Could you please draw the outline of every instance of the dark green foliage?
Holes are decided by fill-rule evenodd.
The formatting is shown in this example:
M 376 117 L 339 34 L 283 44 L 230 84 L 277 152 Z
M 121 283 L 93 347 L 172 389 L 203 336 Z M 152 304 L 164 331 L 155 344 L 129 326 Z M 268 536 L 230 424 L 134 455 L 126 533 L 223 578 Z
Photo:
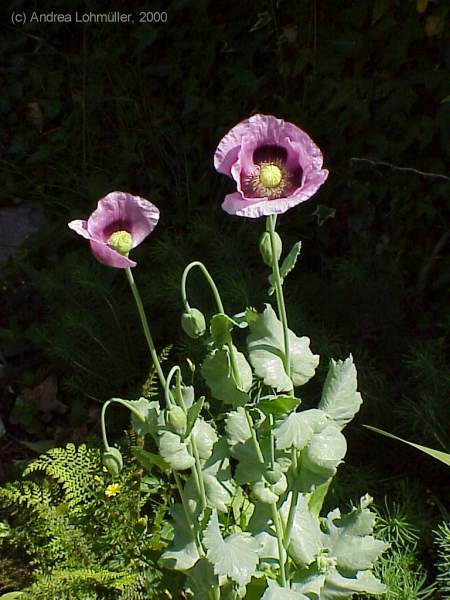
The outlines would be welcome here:
M 162 527 L 171 489 L 163 490 L 163 483 L 150 475 L 144 476 L 130 460 L 128 451 L 125 469 L 114 482 L 102 470 L 99 450 L 70 444 L 65 448 L 55 448 L 31 463 L 24 472 L 25 480 L 7 484 L 0 489 L 0 507 L 13 526 L 0 540 L 4 556 L 5 567 L 0 576 L 0 590 L 22 588 L 26 598 L 56 600 L 63 598 L 81 600 L 108 599 L 137 600 L 165 593 L 161 581 L 162 574 L 155 561 L 168 532 Z M 18 559 L 27 557 L 28 571 L 17 580 L 12 580 L 8 574 L 16 565 L 8 565 L 8 557 L 11 553 Z
M 437 579 L 437 586 L 442 595 L 442 598 L 450 598 L 450 524 L 443 521 L 435 531 L 435 542 L 437 549 L 438 556 L 437 565 L 438 574 Z
M 285 248 L 300 238 L 304 244 L 296 275 L 285 285 L 291 328 L 312 338 L 323 375 L 330 356 L 344 357 L 352 350 L 358 365 L 365 404 L 356 424 L 369 423 L 423 444 L 450 452 L 449 411 L 450 377 L 446 355 L 450 323 L 447 296 L 449 282 L 448 231 L 450 104 L 448 100 L 449 41 L 444 35 L 450 7 L 442 0 L 428 3 L 422 14 L 414 1 L 339 2 L 325 1 L 240 3 L 204 0 L 152 2 L 152 10 L 167 10 L 167 24 L 97 25 L 51 24 L 12 28 L 10 23 L 0 42 L 3 64 L 0 109 L 0 203 L 43 204 L 49 222 L 2 271 L 0 334 L 1 362 L 0 413 L 8 432 L 7 442 L 27 434 L 39 439 L 97 436 L 98 406 L 110 396 L 136 397 L 149 366 L 144 337 L 122 273 L 99 265 L 89 253 L 88 245 L 67 229 L 68 220 L 86 217 L 103 194 L 120 188 L 150 198 L 161 210 L 161 221 L 151 238 L 133 253 L 139 264 L 136 274 L 158 348 L 175 343 L 169 361 L 190 359 L 199 366 L 204 346 L 181 334 L 179 276 L 189 259 L 203 259 L 216 279 L 228 310 L 262 301 L 268 273 L 257 257 L 257 244 L 264 225 L 222 215 L 218 205 L 233 185 L 213 171 L 212 153 L 221 136 L 234 124 L 255 111 L 275 114 L 295 122 L 309 132 L 323 150 L 330 177 L 315 198 L 279 220 Z M 420 556 L 398 547 L 395 558 L 405 566 L 405 589 L 416 589 L 419 560 L 431 571 L 429 525 L 441 517 L 438 508 L 450 494 L 446 471 L 427 457 L 354 426 L 347 460 L 334 493 L 340 500 L 367 488 L 379 503 L 384 494 L 395 498 L 384 526 L 400 539 L 417 531 L 424 549 Z M 59 397 L 68 409 L 64 415 L 42 409 L 23 395 L 23 389 L 39 384 L 50 373 L 58 377 Z M 210 315 L 214 308 L 205 283 L 194 274 L 189 288 L 193 304 Z M 23 481 L 25 498 L 51 494 L 55 491 Z M 400 507 L 421 497 L 414 519 L 403 522 Z M 58 0 L 58 11 L 85 10 L 82 1 Z M 303 401 L 314 403 L 320 390 L 306 386 Z M 395 169 L 396 165 L 448 176 L 444 178 Z M 88 4 L 92 12 L 104 12 L 104 3 L 94 0 Z M 109 2 L 109 10 L 124 10 L 122 1 Z M 386 566 L 386 577 L 395 576 L 395 562 Z M 127 3 L 137 16 L 142 4 Z M 414 482 L 404 489 L 399 482 L 407 477 Z M 394 168 L 356 158 L 390 163 Z M 40 11 L 56 7 L 43 2 Z M 413 484 L 420 475 L 424 485 Z

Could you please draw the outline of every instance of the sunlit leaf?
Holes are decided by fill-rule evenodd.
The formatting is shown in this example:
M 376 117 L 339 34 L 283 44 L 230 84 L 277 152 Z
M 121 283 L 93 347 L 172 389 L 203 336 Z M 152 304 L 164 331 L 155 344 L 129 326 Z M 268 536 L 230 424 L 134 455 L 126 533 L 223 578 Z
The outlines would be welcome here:
M 209 522 L 204 534 L 203 539 L 204 543 L 207 548 L 207 558 L 214 566 L 214 571 L 216 575 L 228 577 L 243 587 L 249 582 L 256 571 L 257 565 L 259 560 L 258 555 L 259 546 L 249 533 L 236 533 L 231 535 L 224 539 L 221 534 L 216 511 L 213 511 Z
M 236 350 L 235 354 L 241 385 L 241 389 L 239 389 L 234 380 L 232 374 L 229 353 L 227 349 L 223 349 L 215 351 L 206 358 L 201 368 L 201 372 L 214 397 L 222 401 L 235 407 L 246 404 L 249 400 L 247 393 L 251 386 L 252 382 L 252 371 L 244 355 Z
M 349 422 L 360 408 L 362 401 L 361 395 L 357 390 L 357 374 L 351 354 L 345 361 L 337 361 L 331 360 L 320 403 L 319 408 L 332 418 L 341 429 Z
M 284 342 L 282 325 L 271 306 L 266 303 L 266 307 L 261 315 L 252 311 L 248 311 L 248 320 L 251 333 L 247 339 L 250 361 L 257 375 L 263 379 L 265 384 L 276 389 L 278 392 L 291 390 L 292 384 L 299 386 L 307 382 L 314 374 L 320 358 L 309 350 L 310 339 L 306 337 L 297 337 L 293 332 L 289 330 L 290 360 L 290 378 L 287 374 L 284 365 Z

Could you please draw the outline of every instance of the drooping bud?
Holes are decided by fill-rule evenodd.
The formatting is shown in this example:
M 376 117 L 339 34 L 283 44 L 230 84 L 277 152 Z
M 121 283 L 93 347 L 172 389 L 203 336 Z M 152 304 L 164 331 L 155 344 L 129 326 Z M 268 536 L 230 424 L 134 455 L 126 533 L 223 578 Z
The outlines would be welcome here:
M 272 256 L 273 258 L 271 241 L 269 232 L 265 231 L 261 237 L 259 246 L 261 255 L 265 264 L 270 267 L 272 267 Z M 275 257 L 278 262 L 280 258 L 282 251 L 282 241 L 278 233 L 274 232 Z
M 108 240 L 108 245 L 122 255 L 127 256 L 133 246 L 133 240 L 131 234 L 127 231 L 121 230 L 115 232 L 111 234 Z
M 117 448 L 110 447 L 104 452 L 102 456 L 102 460 L 103 464 L 111 476 L 115 477 L 119 475 L 123 467 L 123 460 L 122 456 L 120 452 Z
M 204 315 L 198 309 L 194 308 L 190 308 L 188 311 L 183 313 L 181 320 L 181 324 L 183 329 L 188 336 L 192 338 L 196 338 L 200 337 L 205 334 L 206 328 L 206 323 Z
M 171 428 L 179 435 L 183 435 L 186 431 L 187 420 L 186 415 L 182 408 L 178 406 L 173 406 L 167 410 L 165 415 L 166 425 Z

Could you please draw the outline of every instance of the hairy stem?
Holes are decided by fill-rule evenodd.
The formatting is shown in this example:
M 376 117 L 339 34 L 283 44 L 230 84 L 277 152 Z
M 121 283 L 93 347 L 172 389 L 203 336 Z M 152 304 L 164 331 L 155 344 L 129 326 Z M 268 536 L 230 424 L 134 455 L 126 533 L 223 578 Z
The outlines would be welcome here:
M 150 331 L 148 322 L 143 305 L 139 292 L 136 285 L 130 268 L 126 268 L 125 270 L 137 307 L 149 349 L 152 360 L 162 387 L 165 388 L 166 381 L 164 376 Z

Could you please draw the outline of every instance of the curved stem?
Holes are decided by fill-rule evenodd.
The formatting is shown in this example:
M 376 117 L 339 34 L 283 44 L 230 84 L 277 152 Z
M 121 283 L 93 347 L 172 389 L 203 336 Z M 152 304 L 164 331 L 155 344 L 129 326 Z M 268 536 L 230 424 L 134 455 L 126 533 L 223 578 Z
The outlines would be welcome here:
M 194 267 L 198 267 L 201 271 L 208 283 L 213 293 L 216 304 L 220 313 L 224 313 L 224 309 L 222 301 L 219 292 L 215 283 L 209 272 L 203 263 L 199 261 L 193 261 L 185 268 L 182 275 L 181 284 L 181 290 L 182 300 L 185 307 L 188 311 L 190 307 L 187 298 L 186 287 L 186 283 L 187 277 L 189 273 Z
M 287 375 L 290 377 L 290 358 L 289 335 L 286 310 L 278 262 L 276 255 L 275 230 L 276 224 L 276 215 L 267 217 L 267 224 L 271 242 L 272 256 L 272 267 L 277 300 L 279 317 L 282 323 L 283 331 L 284 351 L 284 364 Z
M 220 294 L 216 285 L 211 275 L 203 263 L 199 261 L 193 261 L 184 269 L 181 281 L 181 292 L 183 304 L 187 312 L 190 308 L 190 306 L 187 297 L 186 283 L 188 274 L 193 268 L 198 267 L 207 281 L 212 291 L 219 313 L 226 314 Z M 232 375 L 236 385 L 240 388 L 242 384 L 237 364 L 236 351 L 232 343 L 231 342 L 226 344 L 229 351 Z
M 165 388 L 165 379 L 154 344 L 150 331 L 147 319 L 141 298 L 137 288 L 130 268 L 126 268 L 125 270 L 137 307 L 149 349 L 152 360 L 158 375 L 158 377 L 163 388 Z
M 107 450 L 110 448 L 107 437 L 106 428 L 105 418 L 106 414 L 106 410 L 109 405 L 111 401 L 109 400 L 103 404 L 101 412 L 101 430 L 103 442 L 105 450 Z
M 174 399 L 172 394 L 170 390 L 170 384 L 172 379 L 175 373 L 177 376 L 177 383 L 180 376 L 181 370 L 179 366 L 175 365 L 169 372 L 165 382 L 164 391 L 166 403 L 169 408 L 172 404 Z M 181 393 L 180 392 L 180 397 L 183 404 L 184 404 Z M 182 406 L 182 407 L 186 413 L 186 407 Z
M 125 401 L 118 398 L 112 398 L 105 402 L 102 407 L 101 414 L 101 429 L 103 442 L 105 449 L 109 449 L 109 444 L 107 439 L 105 418 L 106 420 L 106 410 L 110 404 L 114 403 L 118 403 L 126 407 L 131 412 L 141 421 L 145 422 L 145 418 L 131 405 Z

